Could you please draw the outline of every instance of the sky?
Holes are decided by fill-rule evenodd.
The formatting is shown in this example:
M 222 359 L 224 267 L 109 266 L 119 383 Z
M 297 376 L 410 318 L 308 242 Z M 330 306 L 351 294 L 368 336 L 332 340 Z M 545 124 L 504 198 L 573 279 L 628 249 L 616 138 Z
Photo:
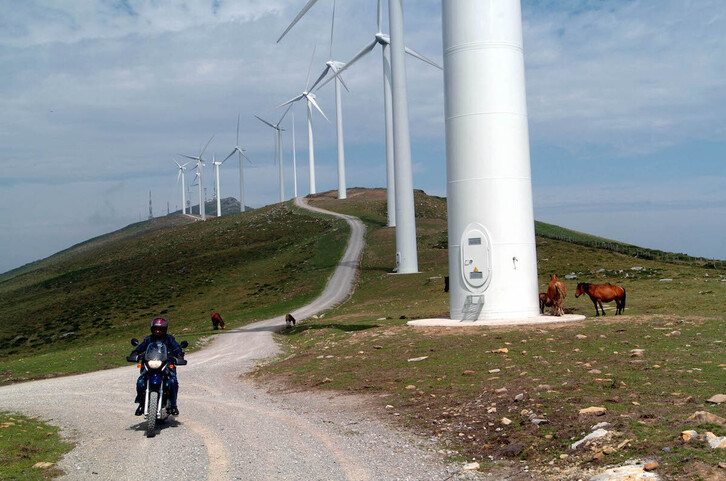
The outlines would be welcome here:
M 258 207 L 279 201 L 278 167 L 273 164 L 273 132 L 253 115 L 275 122 L 283 112 L 275 107 L 303 91 L 311 58 L 313 78 L 321 72 L 330 52 L 331 0 L 320 0 L 278 45 L 276 40 L 306 2 L 302 0 L 1 0 L 0 11 L 0 273 L 37 260 L 85 240 L 149 217 L 149 190 L 155 217 L 182 206 L 175 161 L 183 154 L 196 155 L 214 134 L 204 157 L 222 159 L 234 149 L 238 114 L 240 118 L 240 141 L 253 163 L 245 165 L 247 205 Z M 726 260 L 726 35 L 726 3 L 721 0 L 522 0 L 522 9 L 535 219 L 640 246 Z M 343 74 L 350 91 L 343 93 L 347 187 L 386 187 L 381 58 L 377 49 Z M 446 196 L 443 72 L 409 56 L 406 63 L 414 186 L 430 194 Z M 337 1 L 332 54 L 337 61 L 350 60 L 376 33 L 376 1 Z M 411 0 L 403 3 L 406 45 L 442 64 L 441 1 Z M 321 192 L 338 188 L 332 81 L 315 95 L 332 124 L 317 114 L 313 115 L 317 188 Z M 307 141 L 304 105 L 294 108 L 299 194 L 308 194 Z M 239 198 L 237 159 L 231 159 L 221 166 L 221 196 Z M 283 123 L 286 197 L 292 197 L 292 122 L 287 117 Z M 213 193 L 211 162 L 207 161 L 205 180 L 208 199 Z M 194 205 L 198 202 L 196 190 L 190 189 Z M 187 170 L 187 184 L 195 175 Z

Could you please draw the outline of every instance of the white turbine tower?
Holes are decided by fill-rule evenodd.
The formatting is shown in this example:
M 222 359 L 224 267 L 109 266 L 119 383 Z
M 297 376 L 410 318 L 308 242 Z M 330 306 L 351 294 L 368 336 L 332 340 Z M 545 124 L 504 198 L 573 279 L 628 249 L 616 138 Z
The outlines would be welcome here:
M 239 173 L 240 195 L 240 212 L 245 212 L 244 180 L 243 159 L 245 159 L 252 163 L 251 159 L 245 154 L 245 149 L 239 146 L 239 122 L 240 118 L 238 113 L 237 126 L 237 134 L 235 147 L 231 153 L 222 161 L 222 163 L 231 157 L 234 153 L 238 153 L 239 159 Z
M 316 194 L 315 168 L 314 157 L 314 147 L 312 121 L 312 109 L 314 106 L 326 120 L 329 120 L 315 100 L 316 96 L 308 88 L 310 79 L 310 75 L 315 52 L 315 47 L 313 53 L 309 67 L 306 80 L 305 88 L 302 93 L 278 106 L 278 108 L 286 105 L 290 105 L 304 98 L 307 102 L 308 143 L 309 153 L 309 169 L 310 173 L 309 188 L 309 194 Z
M 345 160 L 343 134 L 342 105 L 341 100 L 341 83 L 348 90 L 341 76 L 335 76 L 336 127 L 337 149 L 338 187 L 338 199 L 343 199 L 347 198 L 345 167 Z M 332 14 L 329 57 L 325 67 L 319 77 L 312 85 L 309 90 L 312 91 L 330 71 L 337 74 L 345 64 L 341 62 L 333 60 L 332 52 L 335 12 L 335 0 L 332 1 Z M 317 0 L 311 0 L 300 15 L 295 19 L 285 32 L 286 33 L 299 19 Z M 278 43 L 285 35 L 284 33 L 278 40 Z
M 296 150 L 295 131 L 294 112 L 294 108 L 291 113 L 292 133 L 292 145 L 293 167 L 293 174 L 294 196 L 295 198 L 298 197 L 297 179 L 296 160 Z
M 280 202 L 284 202 L 285 198 L 284 193 L 284 172 L 282 146 L 282 133 L 285 129 L 280 126 L 284 118 L 292 106 L 289 106 L 285 111 L 277 123 L 273 124 L 255 115 L 256 118 L 262 122 L 275 130 L 275 155 L 279 168 Z
M 221 207 L 220 178 L 219 173 L 219 168 L 231 155 L 221 161 L 217 161 L 213 154 L 213 164 L 215 172 L 215 185 L 216 201 L 217 217 L 221 217 L 222 214 Z
M 447 167 L 448 231 L 450 290 L 450 314 L 452 320 L 490 320 L 534 317 L 538 315 L 537 265 L 534 226 L 520 0 L 442 0 Z
M 214 137 L 214 134 L 206 144 L 202 150 L 201 148 L 199 156 L 191 156 L 180 154 L 181 156 L 192 160 L 196 160 L 197 162 L 194 169 L 197 169 L 197 173 L 199 178 L 199 185 L 200 207 L 199 205 L 200 212 L 200 216 L 202 220 L 206 220 L 205 209 L 203 194 L 204 185 L 203 178 L 203 168 L 205 165 L 203 162 L 202 156 L 207 147 Z
M 186 198 L 185 191 L 186 187 L 184 177 L 184 171 L 186 170 L 186 166 L 191 162 L 187 162 L 183 164 L 179 164 L 177 161 L 173 160 L 178 167 L 177 185 L 179 185 L 179 181 L 181 180 L 182 209 L 182 213 L 186 215 Z

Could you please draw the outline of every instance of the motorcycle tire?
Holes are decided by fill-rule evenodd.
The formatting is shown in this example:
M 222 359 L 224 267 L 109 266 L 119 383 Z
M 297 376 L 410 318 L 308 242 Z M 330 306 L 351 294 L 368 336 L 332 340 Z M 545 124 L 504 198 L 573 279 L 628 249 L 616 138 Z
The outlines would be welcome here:
M 155 436 L 156 432 L 156 423 L 157 419 L 156 417 L 158 408 L 159 394 L 158 392 L 151 392 L 149 395 L 149 400 L 147 420 L 146 429 L 146 436 L 150 438 Z

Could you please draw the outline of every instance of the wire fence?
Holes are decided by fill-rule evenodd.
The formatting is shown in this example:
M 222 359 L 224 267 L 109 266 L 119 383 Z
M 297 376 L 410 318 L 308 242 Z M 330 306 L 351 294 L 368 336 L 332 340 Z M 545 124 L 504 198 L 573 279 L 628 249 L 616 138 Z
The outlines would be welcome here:
M 701 257 L 695 257 L 684 254 L 664 252 L 620 243 L 580 239 L 569 236 L 557 234 L 551 234 L 539 232 L 538 235 L 546 238 L 563 241 L 584 246 L 617 252 L 637 258 L 657 261 L 674 264 L 695 266 L 719 270 L 726 270 L 726 261 L 715 259 L 709 259 Z

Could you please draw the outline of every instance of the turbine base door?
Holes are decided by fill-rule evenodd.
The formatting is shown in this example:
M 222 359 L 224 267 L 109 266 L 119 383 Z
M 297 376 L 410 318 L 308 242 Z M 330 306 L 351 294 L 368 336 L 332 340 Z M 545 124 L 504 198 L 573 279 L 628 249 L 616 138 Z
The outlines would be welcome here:
M 461 266 L 463 279 L 466 286 L 471 292 L 480 293 L 486 290 L 490 283 L 491 279 L 491 244 L 485 229 L 480 224 L 470 224 L 464 231 L 461 240 Z

